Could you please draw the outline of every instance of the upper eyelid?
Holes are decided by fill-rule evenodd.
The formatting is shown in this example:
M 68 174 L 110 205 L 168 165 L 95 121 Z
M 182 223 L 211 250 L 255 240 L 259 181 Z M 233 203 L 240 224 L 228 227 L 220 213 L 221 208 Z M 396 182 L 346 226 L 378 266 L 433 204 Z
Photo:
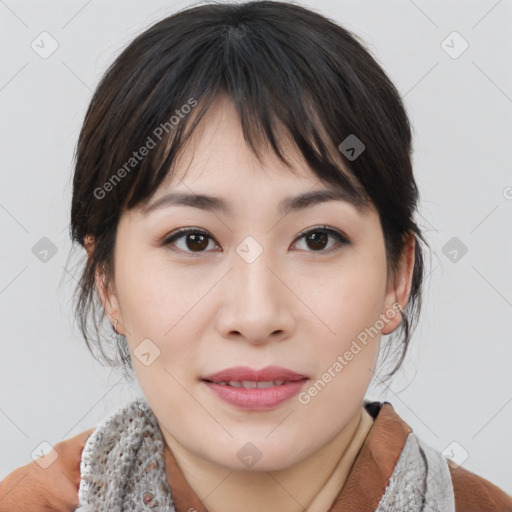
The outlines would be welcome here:
M 307 234 L 316 230 L 326 232 L 332 236 L 338 237 L 338 241 L 341 243 L 351 243 L 350 238 L 342 231 L 336 228 L 325 225 L 317 225 L 307 228 L 306 228 L 299 233 L 294 240 L 294 242 L 302 238 Z M 189 233 L 198 233 L 208 237 L 218 245 L 219 243 L 208 231 L 202 228 L 190 227 L 185 227 L 176 230 L 163 239 L 163 244 L 167 245 L 184 236 Z
M 348 239 L 348 238 L 344 233 L 344 232 L 336 228 L 325 225 L 317 225 L 309 228 L 307 228 L 303 230 L 298 234 L 296 238 L 299 238 L 310 232 L 317 230 L 320 231 L 325 231 L 331 234 L 337 234 L 342 237 Z

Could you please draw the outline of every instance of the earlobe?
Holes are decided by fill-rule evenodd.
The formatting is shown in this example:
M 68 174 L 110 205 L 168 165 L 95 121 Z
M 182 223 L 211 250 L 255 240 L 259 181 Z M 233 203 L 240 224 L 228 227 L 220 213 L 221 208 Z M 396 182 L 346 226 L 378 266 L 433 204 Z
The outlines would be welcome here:
M 408 303 L 411 289 L 415 260 L 415 255 L 416 239 L 413 233 L 411 233 L 404 247 L 401 260 L 396 272 L 394 282 L 389 288 L 387 293 L 385 302 L 386 308 L 384 314 L 391 318 L 382 330 L 382 334 L 390 334 L 398 327 L 402 320 L 403 311 Z M 387 314 L 391 311 L 391 315 Z

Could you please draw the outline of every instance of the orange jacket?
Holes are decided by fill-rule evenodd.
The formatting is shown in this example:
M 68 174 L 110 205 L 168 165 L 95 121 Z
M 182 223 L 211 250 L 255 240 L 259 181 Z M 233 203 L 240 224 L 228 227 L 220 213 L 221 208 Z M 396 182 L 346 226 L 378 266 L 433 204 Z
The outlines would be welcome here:
M 0 484 L 0 512 L 73 512 L 78 505 L 78 491 L 80 480 L 80 464 L 82 451 L 88 437 L 96 429 L 92 428 L 53 446 L 59 456 L 54 463 L 44 470 L 35 460 L 13 471 Z M 386 402 L 375 407 L 377 403 L 373 402 L 374 407 L 366 409 L 374 416 L 374 422 L 338 496 L 328 512 L 366 511 L 372 512 L 377 508 L 407 438 L 412 429 L 397 415 L 390 403 Z M 512 511 L 512 497 L 487 480 L 459 466 L 449 465 L 457 512 L 503 512 Z M 187 512 L 192 507 L 199 512 L 207 512 L 202 503 L 186 481 L 170 450 L 165 446 L 164 454 L 167 478 L 177 512 Z

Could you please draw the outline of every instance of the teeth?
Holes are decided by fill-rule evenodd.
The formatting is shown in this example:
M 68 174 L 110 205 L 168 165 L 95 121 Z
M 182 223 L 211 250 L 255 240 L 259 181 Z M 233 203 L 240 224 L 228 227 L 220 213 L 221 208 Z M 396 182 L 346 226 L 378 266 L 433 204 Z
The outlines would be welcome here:
M 248 389 L 256 388 L 258 387 L 258 383 L 255 381 L 241 381 L 241 387 Z M 235 382 L 236 381 L 231 381 L 230 384 L 233 382 Z M 238 385 L 238 382 L 235 383 Z
M 258 388 L 267 388 L 272 387 L 278 384 L 276 384 L 272 381 L 262 381 L 258 382 Z
M 239 388 L 251 389 L 258 388 L 267 388 L 284 385 L 285 380 L 276 380 L 274 381 L 258 381 L 260 382 L 254 381 L 220 381 L 216 383 L 219 385 L 224 385 L 224 386 L 228 385 L 232 387 Z

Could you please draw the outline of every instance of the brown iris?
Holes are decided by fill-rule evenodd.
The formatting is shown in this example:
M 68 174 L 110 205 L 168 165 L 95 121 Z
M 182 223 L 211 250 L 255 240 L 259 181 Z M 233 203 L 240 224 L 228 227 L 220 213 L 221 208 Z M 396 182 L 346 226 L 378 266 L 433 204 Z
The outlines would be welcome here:
M 186 242 L 187 248 L 193 251 L 201 251 L 205 249 L 208 245 L 209 237 L 206 235 L 197 233 L 195 234 L 190 234 L 186 235 Z
M 328 234 L 320 231 L 315 231 L 317 232 L 312 232 L 306 237 L 309 247 L 316 250 L 320 250 L 325 248 L 328 238 Z

